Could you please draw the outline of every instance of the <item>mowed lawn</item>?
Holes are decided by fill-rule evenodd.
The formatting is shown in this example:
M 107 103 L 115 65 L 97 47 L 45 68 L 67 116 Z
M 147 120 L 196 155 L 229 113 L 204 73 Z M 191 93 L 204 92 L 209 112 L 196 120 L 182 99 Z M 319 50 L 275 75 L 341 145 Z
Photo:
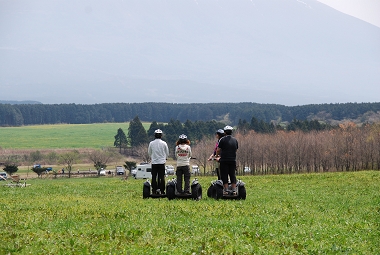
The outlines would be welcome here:
M 10 188 L 1 185 L 0 216 L 0 254 L 380 254 L 380 171 L 364 171 L 358 172 L 265 176 L 246 176 L 241 178 L 246 182 L 247 200 L 215 200 L 205 197 L 201 201 L 156 199 L 142 199 L 143 180 L 136 180 L 131 178 L 126 181 L 119 177 L 38 179 L 33 179 L 26 181 L 32 185 L 24 188 Z M 213 177 L 199 177 L 204 196 Z
M 0 147 L 6 149 L 38 149 L 71 148 L 92 148 L 113 147 L 114 141 L 114 137 L 117 133 L 118 128 L 122 128 L 125 134 L 128 135 L 128 131 L 129 123 L 98 123 L 96 124 L 67 124 L 45 125 L 36 125 L 16 127 L 0 127 Z M 145 129 L 149 128 L 150 123 L 143 123 Z

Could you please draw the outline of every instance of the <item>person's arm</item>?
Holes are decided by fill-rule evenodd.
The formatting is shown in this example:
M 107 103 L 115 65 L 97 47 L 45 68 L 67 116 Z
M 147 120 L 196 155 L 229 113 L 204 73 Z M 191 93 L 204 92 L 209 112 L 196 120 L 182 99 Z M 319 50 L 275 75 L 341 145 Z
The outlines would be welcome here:
M 149 143 L 148 150 L 148 154 L 151 158 L 152 155 L 152 152 L 151 143 Z
M 177 151 L 178 145 L 177 147 L 176 145 L 174 154 L 176 159 L 178 159 L 178 154 L 177 153 L 178 149 Z
M 218 147 L 216 153 L 215 157 L 216 155 L 216 157 L 220 156 L 221 152 L 221 148 Z
M 169 156 L 169 150 L 167 144 L 167 143 L 164 144 L 166 145 L 165 148 L 166 158 L 170 157 Z

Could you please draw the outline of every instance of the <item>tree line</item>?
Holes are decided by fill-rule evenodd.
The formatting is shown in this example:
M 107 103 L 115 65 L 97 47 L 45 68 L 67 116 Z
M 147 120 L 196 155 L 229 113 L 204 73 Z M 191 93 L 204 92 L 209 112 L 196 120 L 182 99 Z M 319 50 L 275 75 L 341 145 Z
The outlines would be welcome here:
M 243 170 L 245 166 L 250 167 L 253 174 L 281 174 L 304 173 L 313 173 L 338 171 L 380 170 L 380 124 L 368 124 L 359 127 L 353 123 L 340 124 L 338 128 L 328 130 L 312 131 L 303 131 L 299 129 L 294 131 L 289 131 L 283 130 L 272 133 L 258 133 L 252 130 L 245 132 L 245 133 L 237 131 L 234 135 L 239 141 L 239 148 L 237 154 L 238 173 L 241 175 L 245 174 Z M 216 141 L 212 138 L 206 138 L 194 145 L 193 150 L 197 163 L 202 169 L 205 174 L 210 173 L 216 167 L 213 162 L 207 160 L 213 149 Z
M 164 103 L 107 103 L 91 105 L 73 104 L 0 104 L 0 126 L 13 126 L 43 124 L 56 124 L 60 123 L 81 124 L 111 122 L 128 122 L 138 115 L 142 121 L 147 121 L 168 122 L 173 119 L 183 122 L 187 120 L 193 121 L 208 121 L 212 120 L 226 122 L 232 125 L 237 125 L 240 119 L 250 120 L 252 116 L 265 122 L 290 122 L 294 119 L 303 120 L 309 119 L 316 116 L 321 113 L 325 113 L 330 118 L 336 120 L 350 119 L 357 118 L 368 112 L 373 112 L 375 113 L 380 111 L 380 103 L 355 103 L 333 104 L 313 104 L 301 106 L 287 106 L 275 104 L 266 104 L 248 103 L 196 103 L 186 104 Z
M 242 166 L 250 166 L 253 170 L 255 174 L 265 174 L 270 173 L 274 174 L 337 171 L 353 171 L 375 169 L 380 170 L 380 124 L 365 125 L 360 128 L 353 123 L 340 124 L 338 129 L 329 130 L 306 132 L 300 130 L 285 132 L 287 131 L 281 131 L 274 134 L 259 134 L 252 132 L 246 135 L 238 134 L 237 136 L 240 142 L 239 155 L 239 164 Z
M 282 125 L 276 124 L 276 125 L 272 122 L 266 122 L 263 120 L 258 120 L 254 115 L 249 123 L 244 119 L 239 121 L 237 125 L 237 129 L 241 132 L 245 133 L 246 132 L 252 130 L 258 133 L 274 133 L 281 130 L 293 131 L 300 130 L 305 132 L 310 131 L 316 130 L 314 131 L 327 130 L 337 128 L 327 123 L 322 123 L 317 120 L 300 120 L 294 119 L 286 125 Z

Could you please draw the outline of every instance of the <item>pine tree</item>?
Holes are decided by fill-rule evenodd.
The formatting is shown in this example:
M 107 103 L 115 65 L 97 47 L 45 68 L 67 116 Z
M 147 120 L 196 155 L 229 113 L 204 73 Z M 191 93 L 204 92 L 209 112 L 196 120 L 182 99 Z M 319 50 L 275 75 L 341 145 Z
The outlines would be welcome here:
M 147 132 L 149 138 L 150 137 L 154 137 L 154 131 L 158 129 L 161 129 L 159 125 L 156 121 L 153 121 L 150 126 Z
M 17 165 L 12 163 L 13 164 L 9 164 L 7 163 L 3 169 L 6 172 L 10 175 L 11 175 L 18 171 L 18 167 Z
M 128 136 L 130 143 L 131 146 L 134 147 L 146 143 L 148 143 L 148 138 L 147 133 L 140 120 L 138 116 L 137 116 L 130 122 L 128 130 Z
M 128 144 L 128 141 L 126 136 L 124 132 L 120 127 L 117 131 L 117 134 L 113 137 L 115 138 L 114 145 L 115 147 L 119 147 L 119 151 L 121 154 L 121 149 L 124 148 L 126 148 Z

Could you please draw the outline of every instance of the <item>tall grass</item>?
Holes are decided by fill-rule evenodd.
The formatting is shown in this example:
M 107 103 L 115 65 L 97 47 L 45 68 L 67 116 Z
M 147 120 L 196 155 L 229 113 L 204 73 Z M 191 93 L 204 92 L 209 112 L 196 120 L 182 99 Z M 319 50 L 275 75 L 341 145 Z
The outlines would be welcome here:
M 129 123 L 98 123 L 96 124 L 67 124 L 45 125 L 38 125 L 15 127 L 0 127 L 0 147 L 6 149 L 39 149 L 62 148 L 93 148 L 112 147 L 115 140 L 114 137 L 117 133 L 118 128 L 122 128 L 126 135 L 128 135 L 128 131 Z M 149 128 L 150 123 L 143 123 L 145 129 Z
M 142 199 L 142 189 L 143 181 L 131 179 L 123 181 L 119 178 L 54 179 L 48 180 L 35 179 L 28 181 L 32 185 L 25 188 L 0 187 L 2 196 L 0 203 L 1 218 L 0 225 L 0 254 L 255 254 L 380 254 L 380 171 L 356 172 L 277 176 L 254 176 L 244 177 L 247 190 L 247 201 L 223 200 L 217 201 L 204 197 L 201 201 L 156 199 Z M 205 194 L 212 177 L 201 177 L 200 180 Z

